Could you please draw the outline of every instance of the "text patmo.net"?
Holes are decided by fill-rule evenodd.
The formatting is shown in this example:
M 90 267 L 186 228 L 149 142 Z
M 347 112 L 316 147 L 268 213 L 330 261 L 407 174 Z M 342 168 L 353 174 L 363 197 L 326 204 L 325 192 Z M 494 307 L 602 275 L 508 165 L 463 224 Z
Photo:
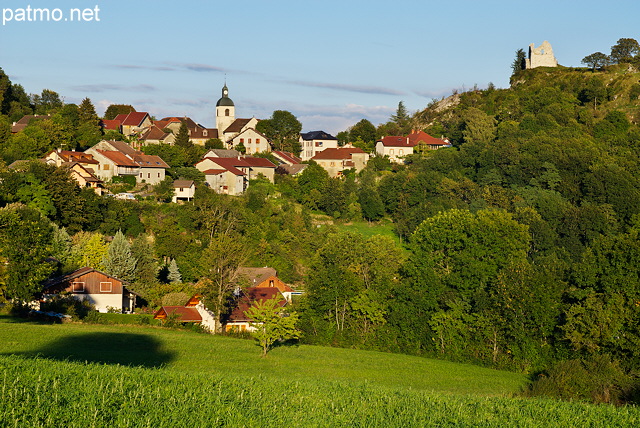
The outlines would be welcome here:
M 100 10 L 98 4 L 93 8 L 87 8 L 83 9 L 77 8 L 70 8 L 67 14 L 61 8 L 33 8 L 29 5 L 25 8 L 18 8 L 14 9 L 8 8 L 3 8 L 2 12 L 3 20 L 2 18 L 3 26 L 10 22 L 88 22 L 100 22 L 99 14 Z

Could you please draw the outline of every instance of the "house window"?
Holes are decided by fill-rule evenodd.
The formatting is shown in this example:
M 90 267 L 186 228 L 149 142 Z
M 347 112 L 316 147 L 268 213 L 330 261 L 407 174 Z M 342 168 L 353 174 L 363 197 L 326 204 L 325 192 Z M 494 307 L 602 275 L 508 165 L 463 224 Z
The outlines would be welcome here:
M 149 176 L 146 178 L 150 178 L 150 173 L 146 174 Z
M 85 283 L 83 282 L 73 282 L 72 285 L 72 292 L 75 293 L 83 293 L 85 290 Z
M 157 177 L 160 178 L 160 173 L 157 173 Z
M 100 282 L 100 292 L 103 293 L 110 293 L 112 290 L 112 283 L 110 282 Z
M 399 149 L 399 154 L 400 156 L 404 155 L 404 153 L 403 149 Z
M 251 140 L 249 137 L 248 142 L 248 144 L 251 144 Z
M 110 168 L 111 167 L 107 164 L 104 164 L 103 166 L 103 170 L 109 170 Z
M 390 149 L 389 153 L 390 155 L 394 155 L 394 149 Z
M 331 167 L 334 167 L 335 165 L 334 161 L 333 163 L 332 161 L 330 164 Z
M 260 139 L 258 139 L 260 138 L 256 139 L 256 144 L 260 144 Z
M 269 283 L 269 287 L 274 287 L 274 280 L 270 280 Z
M 207 137 L 206 136 L 208 135 L 208 131 L 207 130 L 203 130 L 203 136 Z
M 141 172 L 139 175 L 140 179 L 141 178 L 143 177 L 143 173 Z

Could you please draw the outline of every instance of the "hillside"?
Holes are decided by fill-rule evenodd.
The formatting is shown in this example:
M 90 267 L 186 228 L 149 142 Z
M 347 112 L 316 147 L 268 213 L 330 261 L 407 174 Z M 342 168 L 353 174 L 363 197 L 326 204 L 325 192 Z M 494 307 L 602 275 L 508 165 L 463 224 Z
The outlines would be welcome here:
M 249 341 L 147 327 L 68 325 L 43 325 L 12 321 L 5 318 L 0 321 L 0 373 L 4 398 L 0 404 L 0 420 L 11 420 L 18 426 L 98 426 L 241 426 L 256 427 L 280 424 L 299 426 L 378 426 L 389 427 L 463 425 L 487 426 L 574 426 L 577 420 L 595 426 L 632 425 L 640 421 L 640 413 L 635 409 L 541 400 L 506 398 L 519 390 L 525 379 L 519 375 L 464 365 L 391 354 L 306 346 L 277 348 L 265 359 L 260 359 L 254 345 Z M 46 336 L 48 345 L 40 340 Z

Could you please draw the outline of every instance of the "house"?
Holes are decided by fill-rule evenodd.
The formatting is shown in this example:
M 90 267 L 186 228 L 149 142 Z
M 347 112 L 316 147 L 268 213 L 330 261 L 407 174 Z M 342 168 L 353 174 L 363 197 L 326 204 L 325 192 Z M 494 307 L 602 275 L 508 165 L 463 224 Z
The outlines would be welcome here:
M 241 153 L 236 150 L 230 149 L 212 149 L 203 156 L 203 159 L 208 157 L 227 158 L 237 158 L 241 156 Z
M 122 132 L 121 126 L 121 122 L 118 120 L 113 120 L 104 119 L 100 120 L 99 124 L 103 130 L 104 131 L 112 130 L 118 132 Z
M 136 295 L 126 288 L 124 281 L 90 267 L 83 267 L 71 273 L 55 278 L 49 280 L 44 283 L 43 296 L 45 300 L 50 297 L 62 293 L 68 293 L 75 298 L 79 300 L 85 300 L 94 305 L 99 312 L 107 312 L 112 308 L 120 312 L 132 312 L 135 306 Z
M 239 161 L 240 158 L 227 158 L 207 157 L 195 164 L 196 168 L 204 173 L 206 181 L 210 188 L 218 193 L 232 195 L 238 195 L 243 193 L 248 184 L 248 179 L 247 174 L 243 170 L 250 168 L 248 164 Z
M 268 267 L 257 268 L 245 267 L 241 267 L 239 270 L 239 276 L 245 281 L 249 283 L 249 288 L 276 288 L 282 295 L 288 303 L 292 303 L 292 296 L 302 294 L 301 292 L 295 290 L 278 278 L 276 269 Z
M 245 156 L 240 159 L 245 161 L 249 166 L 249 173 L 248 177 L 250 180 L 258 178 L 261 175 L 272 183 L 274 183 L 274 179 L 276 167 L 269 159 L 258 157 Z
M 447 147 L 452 147 L 448 139 L 444 137 L 440 139 L 433 137 L 426 133 L 422 131 L 414 131 L 406 137 L 410 140 L 408 141 L 414 145 L 414 152 L 424 152 L 430 150 L 435 150 Z
M 78 184 L 82 188 L 87 187 L 93 189 L 96 194 L 102 195 L 104 191 L 104 187 L 103 186 L 104 182 L 95 176 L 93 170 L 78 162 L 69 162 L 61 165 L 61 167 L 69 170 L 71 176 Z
M 85 151 L 85 154 L 89 154 L 100 163 L 96 175 L 101 179 L 106 181 L 111 179 L 115 176 L 135 176 L 137 183 L 157 184 L 164 180 L 166 175 L 166 170 L 170 167 L 159 156 L 147 155 L 140 151 L 136 150 L 124 142 L 118 141 L 109 141 L 103 140 Z
M 287 301 L 282 295 L 276 287 L 251 287 L 241 292 L 236 301 L 236 305 L 229 315 L 223 320 L 224 332 L 250 332 L 256 330 L 251 325 L 252 319 L 244 314 L 254 304 L 261 301 L 272 299 L 278 299 L 279 306 L 283 307 L 287 305 Z
M 154 124 L 141 134 L 139 141 L 140 141 L 141 145 L 158 144 L 168 144 L 173 145 L 175 142 L 175 135 L 170 132 L 166 132 L 161 128 Z
M 267 152 L 271 152 L 271 146 L 268 141 L 268 139 L 264 135 L 252 128 L 245 128 L 227 143 L 232 147 L 237 147 L 241 145 L 245 148 L 245 153 L 249 155 L 257 153 Z
M 16 122 L 13 122 L 11 129 L 11 133 L 14 134 L 19 132 L 25 129 L 29 124 L 33 120 L 40 120 L 49 119 L 52 117 L 49 115 L 26 115 Z
M 173 184 L 174 191 L 174 195 L 171 202 L 185 201 L 189 201 L 193 199 L 195 194 L 195 185 L 194 181 L 190 180 L 175 180 Z
M 88 168 L 96 168 L 99 166 L 99 162 L 90 154 L 82 152 L 78 152 L 74 150 L 70 151 L 58 149 L 45 154 L 44 159 L 49 163 L 59 167 L 64 164 L 73 162 L 78 163 Z
M 422 152 L 430 150 L 434 150 L 445 147 L 450 147 L 451 145 L 447 139 L 437 139 L 422 131 L 414 131 L 407 136 L 386 136 L 376 142 L 376 155 L 381 156 L 388 156 L 391 162 L 397 163 L 401 163 L 407 155 L 415 154 L 413 152 Z
M 338 148 L 338 143 L 337 138 L 323 131 L 312 131 L 310 132 L 300 134 L 299 141 L 301 145 L 301 153 L 300 158 L 304 161 L 311 160 L 314 156 L 323 151 L 330 148 Z
M 399 136 L 386 136 L 376 142 L 376 155 L 381 157 L 388 156 L 390 161 L 396 163 L 401 163 L 406 155 L 413 154 L 413 150 L 414 144 L 410 142 L 407 137 Z
M 140 167 L 137 178 L 137 182 L 139 182 L 155 185 L 164 180 L 166 169 L 171 168 L 158 156 L 139 153 L 131 156 L 132 160 Z
M 120 128 L 123 135 L 128 136 L 141 134 L 148 129 L 153 124 L 150 115 L 145 112 L 131 112 L 127 114 L 120 114 L 115 117 L 114 120 L 120 123 Z
M 369 159 L 369 154 L 358 148 L 348 145 L 340 148 L 332 148 L 326 149 L 316 154 L 312 159 L 325 169 L 331 177 L 336 177 L 341 176 L 343 171 L 347 169 L 355 169 L 357 173 L 365 167 Z
M 188 322 L 200 324 L 207 330 L 214 333 L 216 327 L 215 316 L 209 311 L 207 309 L 201 301 L 200 295 L 195 295 L 189 299 L 185 305 L 181 306 L 162 306 L 154 315 L 154 319 L 165 320 L 169 318 L 176 318 L 176 321 L 181 322 Z

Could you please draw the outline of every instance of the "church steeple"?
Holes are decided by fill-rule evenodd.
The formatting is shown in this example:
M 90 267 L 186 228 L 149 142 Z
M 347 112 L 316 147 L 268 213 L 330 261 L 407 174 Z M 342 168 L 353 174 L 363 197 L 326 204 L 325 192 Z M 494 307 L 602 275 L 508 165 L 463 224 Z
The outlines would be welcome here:
M 225 81 L 225 83 L 222 89 L 222 97 L 217 101 L 216 108 L 216 127 L 218 130 L 219 138 L 224 141 L 225 139 L 223 135 L 224 131 L 235 121 L 235 107 L 233 101 L 228 96 L 228 88 Z

